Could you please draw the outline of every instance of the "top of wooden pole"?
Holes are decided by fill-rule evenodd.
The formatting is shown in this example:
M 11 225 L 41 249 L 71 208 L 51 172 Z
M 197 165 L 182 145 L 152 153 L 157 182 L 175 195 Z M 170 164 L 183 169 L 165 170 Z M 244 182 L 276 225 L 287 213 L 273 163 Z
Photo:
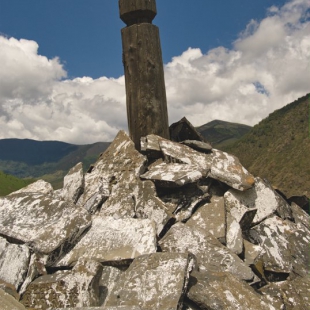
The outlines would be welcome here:
M 157 13 L 156 4 L 156 0 L 119 0 L 119 7 L 120 17 L 124 23 L 128 26 L 135 24 L 144 23 L 152 23 L 152 21 L 155 17 Z

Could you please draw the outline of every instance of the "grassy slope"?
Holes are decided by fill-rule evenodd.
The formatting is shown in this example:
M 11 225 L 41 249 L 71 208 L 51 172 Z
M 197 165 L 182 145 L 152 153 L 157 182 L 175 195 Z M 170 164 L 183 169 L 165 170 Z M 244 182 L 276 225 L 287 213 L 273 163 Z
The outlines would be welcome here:
M 206 139 L 208 141 L 216 148 L 220 149 L 235 142 L 251 130 L 252 127 L 246 125 L 234 123 L 219 120 L 215 120 L 196 128 Z
M 237 142 L 231 146 L 224 148 L 224 150 L 237 156 L 245 167 L 255 175 L 268 179 L 274 186 L 282 191 L 289 197 L 295 195 L 303 195 L 310 196 L 310 155 L 309 122 L 309 111 L 310 93 L 306 96 L 301 98 L 279 110 L 275 111 L 257 125 L 246 135 Z
M 29 179 L 25 180 L 26 179 L 20 179 L 16 177 L 9 175 L 6 174 L 1 171 L 0 172 L 0 196 L 4 196 L 7 195 L 12 192 L 24 187 L 33 182 L 34 180 Z

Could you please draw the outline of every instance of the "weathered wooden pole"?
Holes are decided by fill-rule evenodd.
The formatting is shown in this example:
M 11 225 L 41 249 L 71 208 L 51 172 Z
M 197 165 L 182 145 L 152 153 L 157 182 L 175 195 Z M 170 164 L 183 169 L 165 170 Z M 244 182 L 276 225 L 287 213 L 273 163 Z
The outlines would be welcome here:
M 167 105 L 163 66 L 162 55 L 159 34 L 159 29 L 151 23 L 157 13 L 155 0 L 119 0 L 120 19 L 128 26 L 122 29 L 123 60 L 125 76 L 127 113 L 129 132 L 131 138 L 134 142 L 137 149 L 140 150 L 140 138 L 149 134 L 155 134 L 169 139 L 169 131 Z

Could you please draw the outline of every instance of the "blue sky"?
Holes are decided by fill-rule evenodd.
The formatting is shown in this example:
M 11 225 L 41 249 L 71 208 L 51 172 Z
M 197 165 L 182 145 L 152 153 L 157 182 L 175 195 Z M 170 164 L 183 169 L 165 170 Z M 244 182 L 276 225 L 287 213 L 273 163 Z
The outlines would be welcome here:
M 0 138 L 30 138 L 40 140 L 59 140 L 81 144 L 99 141 L 110 141 L 120 129 L 127 129 L 124 82 L 120 30 L 125 26 L 119 18 L 118 0 L 0 0 Z M 170 124 L 185 116 L 196 126 L 218 119 L 252 125 L 256 124 L 270 113 L 310 91 L 310 21 L 310 0 L 161 0 L 157 0 L 158 14 L 153 23 L 160 27 Z
M 49 58 L 59 57 L 70 77 L 89 76 L 95 78 L 102 76 L 118 77 L 124 73 L 121 60 L 121 41 L 120 30 L 124 25 L 119 18 L 118 5 L 118 0 L 0 0 L 0 32 L 8 37 L 23 38 L 36 41 L 39 45 L 39 53 Z M 203 53 L 214 47 L 221 46 L 230 48 L 232 44 L 251 19 L 261 20 L 266 14 L 267 8 L 273 5 L 283 5 L 285 0 L 200 0 L 157 0 L 157 6 L 158 14 L 154 22 L 160 29 L 163 57 L 164 64 L 169 62 L 173 56 L 179 55 L 189 47 L 201 49 Z

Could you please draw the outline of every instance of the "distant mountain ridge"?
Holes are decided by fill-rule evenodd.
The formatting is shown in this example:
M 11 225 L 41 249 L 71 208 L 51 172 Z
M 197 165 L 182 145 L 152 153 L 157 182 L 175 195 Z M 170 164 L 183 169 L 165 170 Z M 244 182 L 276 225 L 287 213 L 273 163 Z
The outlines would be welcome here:
M 243 136 L 250 131 L 252 127 L 247 125 L 229 122 L 224 121 L 220 120 L 214 120 L 206 124 L 195 128 L 204 136 L 204 138 L 208 141 L 213 145 L 213 147 L 221 149 L 222 148 L 237 141 Z

